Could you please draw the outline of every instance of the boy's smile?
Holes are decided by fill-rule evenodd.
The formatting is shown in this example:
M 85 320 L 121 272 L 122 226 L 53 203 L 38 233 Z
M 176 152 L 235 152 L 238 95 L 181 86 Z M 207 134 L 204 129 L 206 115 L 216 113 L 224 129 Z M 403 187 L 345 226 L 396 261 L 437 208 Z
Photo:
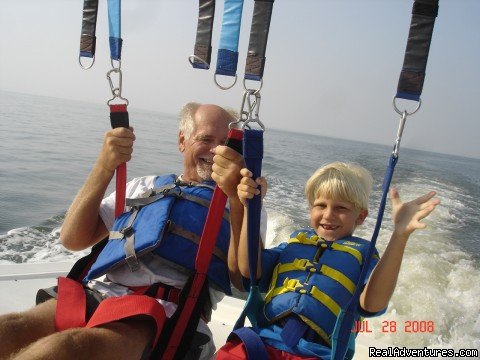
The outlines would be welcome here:
M 368 214 L 368 210 L 360 210 L 356 209 L 353 203 L 343 200 L 332 199 L 320 196 L 315 199 L 315 200 L 310 212 L 311 226 L 321 238 L 329 241 L 333 241 L 352 235 L 357 225 L 361 225 Z

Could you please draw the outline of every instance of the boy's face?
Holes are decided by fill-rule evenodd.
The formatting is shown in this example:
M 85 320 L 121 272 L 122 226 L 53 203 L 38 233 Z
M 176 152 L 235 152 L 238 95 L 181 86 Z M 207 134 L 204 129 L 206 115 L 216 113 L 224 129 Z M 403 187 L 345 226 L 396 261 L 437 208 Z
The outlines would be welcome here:
M 357 225 L 361 225 L 368 214 L 368 210 L 357 210 L 353 203 L 344 200 L 327 198 L 319 195 L 315 200 L 310 212 L 311 226 L 321 238 L 329 241 L 333 241 L 352 235 Z

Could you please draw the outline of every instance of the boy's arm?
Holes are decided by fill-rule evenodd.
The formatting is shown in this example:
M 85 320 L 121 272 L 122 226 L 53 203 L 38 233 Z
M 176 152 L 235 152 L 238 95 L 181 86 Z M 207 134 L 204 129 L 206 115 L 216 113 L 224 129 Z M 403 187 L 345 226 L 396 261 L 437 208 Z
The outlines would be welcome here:
M 237 195 L 237 186 L 241 178 L 240 171 L 245 165 L 243 157 L 234 150 L 226 146 L 218 146 L 214 151 L 215 155 L 213 159 L 214 163 L 212 167 L 212 178 L 228 197 L 230 206 L 230 230 L 231 234 L 227 257 L 230 279 L 232 284 L 239 290 L 243 290 L 242 280 L 240 272 L 238 268 L 237 252 L 242 225 L 244 208 Z
M 261 192 L 262 200 L 266 193 L 267 185 L 265 178 L 259 177 L 255 182 L 252 178 L 252 173 L 247 169 L 245 168 L 240 171 L 242 178 L 237 188 L 238 197 L 244 208 L 243 222 L 240 234 L 239 243 L 237 254 L 238 258 L 238 267 L 243 277 L 250 278 L 249 262 L 248 255 L 248 250 L 247 227 L 248 223 L 247 208 L 247 199 L 251 199 L 256 195 L 260 195 L 260 191 L 257 186 L 261 185 Z M 261 256 L 262 242 L 259 241 L 258 261 L 257 272 L 257 279 L 261 277 Z
M 387 306 L 395 288 L 402 261 L 405 248 L 409 237 L 415 230 L 425 228 L 426 224 L 422 223 L 421 220 L 429 215 L 441 201 L 433 197 L 437 194 L 432 191 L 412 201 L 403 204 L 396 189 L 391 189 L 390 194 L 392 205 L 392 217 L 394 224 L 394 230 L 385 252 L 373 271 L 360 297 L 360 306 L 368 312 L 374 313 L 384 309 Z

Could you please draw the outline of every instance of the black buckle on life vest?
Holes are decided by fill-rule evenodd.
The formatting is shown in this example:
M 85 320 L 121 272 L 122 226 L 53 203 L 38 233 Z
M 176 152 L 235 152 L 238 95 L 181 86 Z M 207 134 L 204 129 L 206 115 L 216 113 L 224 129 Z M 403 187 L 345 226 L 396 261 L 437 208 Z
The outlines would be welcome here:
M 126 237 L 132 236 L 134 232 L 133 233 L 133 229 L 132 226 L 128 226 L 124 228 L 119 230 L 120 233 L 122 234 Z
M 305 266 L 305 270 L 308 272 L 314 272 L 318 273 L 320 272 L 321 264 L 319 263 L 314 263 L 311 265 L 307 265 Z
M 297 293 L 302 294 L 309 294 L 311 291 L 313 285 L 306 283 L 304 283 L 299 286 L 295 287 L 294 291 Z

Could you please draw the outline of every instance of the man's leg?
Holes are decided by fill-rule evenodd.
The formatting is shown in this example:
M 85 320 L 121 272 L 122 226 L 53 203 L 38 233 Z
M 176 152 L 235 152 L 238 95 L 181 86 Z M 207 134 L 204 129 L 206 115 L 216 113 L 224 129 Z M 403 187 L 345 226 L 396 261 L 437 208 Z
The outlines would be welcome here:
M 55 317 L 56 299 L 51 299 L 25 312 L 0 315 L 0 359 L 7 359 L 11 354 L 36 341 L 55 332 L 55 325 L 54 321 Z
M 146 347 L 150 345 L 150 342 L 154 335 L 153 332 L 154 327 L 152 322 L 144 320 L 125 320 L 127 321 L 115 322 L 96 328 L 79 328 L 71 329 L 56 333 L 41 339 L 24 349 L 12 357 L 11 360 L 67 360 L 74 359 L 79 360 L 86 359 L 104 360 L 119 359 L 132 360 L 141 359 Z

